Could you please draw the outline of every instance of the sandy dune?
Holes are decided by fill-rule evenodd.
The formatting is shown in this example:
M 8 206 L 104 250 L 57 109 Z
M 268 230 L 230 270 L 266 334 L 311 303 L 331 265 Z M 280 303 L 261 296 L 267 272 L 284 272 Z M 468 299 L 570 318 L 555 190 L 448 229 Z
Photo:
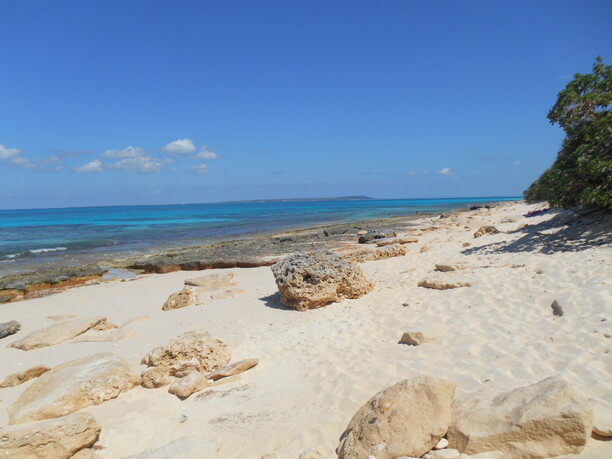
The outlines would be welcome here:
M 366 296 L 301 313 L 281 306 L 270 267 L 232 270 L 236 287 L 245 292 L 225 299 L 206 298 L 203 304 L 170 311 L 160 310 L 167 297 L 183 287 L 184 280 L 198 276 L 192 272 L 146 275 L 127 281 L 113 281 L 73 289 L 51 296 L 2 305 L 2 321 L 19 320 L 22 331 L 0 341 L 0 378 L 36 365 L 52 366 L 95 353 L 113 352 L 139 368 L 142 355 L 186 330 L 205 330 L 225 340 L 232 350 L 232 360 L 259 358 L 258 366 L 229 381 L 181 400 L 162 389 L 135 388 L 113 400 L 87 409 L 103 427 L 97 453 L 104 457 L 197 457 L 256 458 L 275 452 L 279 458 L 296 458 L 302 450 L 315 447 L 331 458 L 340 436 L 354 412 L 375 392 L 401 379 L 423 374 L 446 378 L 457 383 L 459 395 L 490 383 L 504 390 L 532 383 L 558 373 L 581 389 L 605 415 L 612 413 L 612 356 L 610 349 L 612 298 L 610 286 L 612 250 L 609 245 L 590 245 L 582 240 L 560 241 L 556 247 L 541 242 L 542 236 L 559 229 L 535 226 L 555 218 L 553 211 L 527 219 L 524 213 L 544 206 L 513 203 L 442 218 L 430 217 L 414 223 L 423 228 L 439 227 L 418 235 L 419 243 L 407 245 L 406 256 L 362 263 L 363 271 L 376 288 Z M 28 352 L 7 346 L 36 329 L 54 324 L 50 315 L 103 316 L 122 327 Z M 469 278 L 473 286 L 440 291 L 416 286 L 419 281 L 430 275 Z M 0 390 L 0 425 L 7 425 L 7 408 L 31 382 Z M 591 440 L 582 457 L 612 457 L 611 442 Z M 418 331 L 435 340 L 416 347 L 397 343 L 404 331 Z M 435 264 L 464 263 L 460 272 L 434 272 Z M 484 225 L 495 225 L 500 233 L 474 238 L 472 234 Z M 554 299 L 562 306 L 564 316 L 554 317 L 550 306 Z M 514 231 L 522 224 L 531 225 L 523 231 Z M 421 253 L 419 249 L 427 244 L 431 250 Z

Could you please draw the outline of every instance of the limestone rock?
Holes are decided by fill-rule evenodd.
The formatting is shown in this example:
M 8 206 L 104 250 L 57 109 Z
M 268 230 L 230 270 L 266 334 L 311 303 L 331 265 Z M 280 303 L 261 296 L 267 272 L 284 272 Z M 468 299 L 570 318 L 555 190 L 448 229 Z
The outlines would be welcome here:
M 395 244 L 401 244 L 416 243 L 418 242 L 418 238 L 412 237 L 399 237 L 395 238 L 385 239 L 375 242 L 378 247 L 382 247 Z
M 0 388 L 13 387 L 21 384 L 29 380 L 37 377 L 50 370 L 51 368 L 43 365 L 39 365 L 31 368 L 22 372 L 14 373 L 6 377 L 0 381 Z
M 362 250 L 346 255 L 345 258 L 351 262 L 357 263 L 361 262 L 378 260 L 407 255 L 407 249 L 398 244 L 394 244 L 374 250 Z
M 422 246 L 419 251 L 420 253 L 424 253 L 430 251 L 430 247 L 428 246 Z
M 141 373 L 141 385 L 146 388 L 157 388 L 165 386 L 170 383 L 170 378 L 169 373 L 167 368 L 163 367 L 149 367 Z
M 465 263 L 460 262 L 457 262 L 453 263 L 443 263 L 435 264 L 435 270 L 439 272 L 451 272 L 464 269 L 467 267 Z
M 404 332 L 399 342 L 405 344 L 416 346 L 426 343 L 432 340 L 426 339 L 422 332 Z
M 196 372 L 190 374 L 171 383 L 168 392 L 175 395 L 181 399 L 188 398 L 192 394 L 209 386 L 209 384 L 204 374 Z
M 374 242 L 375 241 L 381 239 L 389 238 L 393 238 L 397 236 L 396 232 L 392 231 L 380 231 L 376 230 L 363 235 L 358 238 L 358 242 L 363 244 L 364 243 Z
M 373 286 L 365 277 L 359 266 L 346 260 L 335 254 L 328 252 L 313 252 L 302 254 L 295 254 L 288 257 L 275 264 L 272 268 L 281 297 L 283 303 L 300 311 L 319 307 L 346 298 L 357 298 L 366 294 L 372 290 Z
M 82 449 L 92 446 L 98 439 L 101 429 L 97 422 L 89 413 L 79 413 L 37 423 L 27 427 L 19 429 L 10 427 L 5 430 L 0 430 L 0 456 L 15 458 L 69 458 Z
M 230 360 L 231 356 L 231 352 L 224 341 L 209 334 L 195 331 L 191 331 L 183 334 L 169 341 L 166 345 L 157 347 L 142 358 L 141 363 L 150 366 L 166 368 L 169 375 L 173 375 L 180 369 L 175 364 L 182 361 L 192 361 L 193 358 L 198 362 L 198 366 L 193 371 L 208 372 L 216 370 L 227 364 Z
M 32 383 L 8 409 L 9 423 L 14 424 L 63 416 L 92 405 L 97 405 L 107 400 L 115 398 L 122 393 L 127 391 L 140 382 L 140 378 L 123 358 L 114 355 L 110 353 L 101 353 L 64 363 L 43 374 Z
M 168 298 L 161 309 L 165 311 L 182 308 L 189 306 L 194 305 L 199 303 L 199 297 L 200 293 L 197 288 L 187 286 L 183 288 L 180 292 L 172 293 Z
M 342 436 L 337 451 L 339 459 L 366 458 L 371 454 L 378 459 L 389 459 L 401 456 L 412 456 L 419 457 L 431 450 L 446 433 L 451 419 L 451 405 L 456 387 L 454 383 L 427 376 L 402 381 L 379 392 L 356 412 Z
M 487 234 L 494 234 L 499 233 L 499 230 L 493 226 L 487 225 L 488 226 L 483 226 L 477 230 L 474 234 L 474 238 L 477 238 Z
M 582 450 L 591 434 L 593 414 L 590 403 L 579 394 L 560 377 L 554 375 L 537 383 L 500 394 L 486 389 L 457 400 L 453 403 L 453 421 L 449 429 L 447 438 L 451 447 L 469 455 L 490 451 L 501 451 L 512 457 L 545 457 L 561 455 L 576 454 Z
M 209 274 L 199 277 L 185 280 L 184 285 L 198 287 L 206 291 L 225 289 L 229 287 L 233 287 L 235 284 L 233 281 L 234 275 L 231 271 L 226 273 L 217 273 Z
M 96 326 L 102 326 L 106 321 L 105 317 L 98 316 L 94 317 L 78 318 L 61 321 L 47 327 L 32 332 L 23 338 L 11 344 L 10 347 L 25 350 L 31 350 L 61 343 L 73 338 Z
M 251 358 L 232 363 L 211 373 L 207 375 L 207 379 L 215 381 L 222 378 L 232 376 L 241 373 L 250 369 L 258 364 L 258 359 Z
M 419 287 L 427 288 L 431 289 L 444 290 L 457 288 L 464 287 L 468 287 L 472 286 L 472 282 L 462 278 L 442 277 L 433 275 L 429 275 L 426 279 L 421 280 L 418 284 Z
M 458 450 L 450 448 L 452 449 L 445 449 L 433 450 L 423 456 L 423 459 L 455 459 L 459 458 L 461 454 Z
M 309 448 L 301 453 L 299 456 L 299 459 L 325 459 L 325 456 L 317 449 L 313 448 Z
M 0 339 L 15 333 L 20 330 L 21 326 L 19 322 L 13 320 L 8 322 L 0 323 Z

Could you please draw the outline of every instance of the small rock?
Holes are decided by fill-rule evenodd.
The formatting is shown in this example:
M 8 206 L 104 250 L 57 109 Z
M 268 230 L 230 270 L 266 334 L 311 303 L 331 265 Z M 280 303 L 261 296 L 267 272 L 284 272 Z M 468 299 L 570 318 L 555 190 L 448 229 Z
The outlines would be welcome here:
M 378 247 L 382 247 L 395 244 L 400 244 L 417 243 L 418 239 L 414 237 L 406 237 L 402 238 L 394 238 L 386 239 L 379 241 L 375 242 Z
M 422 246 L 419 251 L 420 253 L 424 253 L 430 251 L 430 247 L 428 246 Z
M 470 282 L 457 280 L 455 281 L 438 279 L 434 278 L 427 278 L 429 279 L 424 279 L 419 282 L 418 285 L 420 287 L 432 289 L 443 290 L 459 288 L 464 287 L 471 287 L 472 283 Z
M 397 236 L 396 232 L 392 231 L 374 231 L 363 235 L 358 238 L 358 242 L 364 244 L 362 243 L 367 243 L 375 241 L 375 240 L 395 237 Z
M 8 322 L 2 323 L 0 323 L 0 339 L 15 333 L 20 330 L 21 326 L 19 322 L 18 322 L 14 320 Z
M 157 388 L 165 386 L 169 384 L 170 382 L 169 370 L 165 367 L 159 366 L 161 367 L 152 367 L 148 368 L 141 373 L 141 383 L 142 387 L 147 388 Z
M 178 379 L 171 383 L 168 392 L 182 399 L 186 399 L 192 394 L 209 386 L 209 384 L 205 376 L 201 373 L 192 373 L 182 378 Z
M 250 369 L 258 364 L 258 359 L 250 358 L 252 359 L 245 359 L 228 365 L 207 375 L 207 379 L 215 381 L 222 378 L 232 376 L 241 373 Z
M 188 419 L 188 417 L 184 414 L 182 414 L 179 418 L 179 422 L 182 423 L 186 422 Z
M 183 308 L 189 306 L 199 303 L 199 295 L 200 293 L 198 289 L 193 287 L 188 286 L 183 288 L 180 292 L 172 293 L 168 298 L 162 307 L 162 310 L 167 311 L 175 309 Z
M 18 373 L 11 374 L 0 381 L 0 388 L 13 387 L 21 384 L 29 380 L 37 377 L 52 369 L 43 365 L 39 365 Z
M 447 439 L 446 438 L 442 438 L 434 447 L 435 450 L 447 448 L 449 443 Z
M 304 451 L 299 455 L 299 459 L 324 459 L 325 457 L 319 450 L 314 448 L 311 448 Z
M 463 245 L 463 247 L 469 247 L 471 244 L 468 242 L 464 242 Z
M 564 314 L 562 309 L 558 302 L 555 300 L 554 300 L 551 305 L 551 308 L 554 316 L 563 316 L 563 314 Z
M 483 226 L 477 230 L 474 234 L 474 238 L 477 238 L 487 234 L 494 234 L 499 233 L 499 230 L 493 226 L 487 225 L 488 226 Z
M 404 332 L 399 342 L 400 343 L 407 344 L 417 346 L 427 341 L 424 336 L 421 332 Z

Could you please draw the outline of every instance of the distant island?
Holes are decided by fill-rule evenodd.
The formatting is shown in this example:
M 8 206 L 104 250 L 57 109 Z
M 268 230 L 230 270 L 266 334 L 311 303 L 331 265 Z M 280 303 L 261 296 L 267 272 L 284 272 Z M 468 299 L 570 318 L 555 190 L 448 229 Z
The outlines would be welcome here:
M 295 198 L 273 199 L 242 200 L 225 201 L 223 202 L 230 203 L 255 203 L 278 202 L 310 202 L 333 201 L 361 201 L 374 200 L 377 198 L 374 198 L 362 195 L 356 195 L 352 196 L 329 197 L 315 198 Z

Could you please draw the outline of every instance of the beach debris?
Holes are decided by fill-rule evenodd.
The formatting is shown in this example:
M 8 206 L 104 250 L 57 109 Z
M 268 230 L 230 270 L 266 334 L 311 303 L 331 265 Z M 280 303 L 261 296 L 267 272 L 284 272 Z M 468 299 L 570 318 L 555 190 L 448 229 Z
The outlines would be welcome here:
M 188 279 L 184 281 L 185 285 L 187 286 L 200 287 L 203 291 L 220 290 L 237 285 L 233 281 L 234 273 L 230 272 L 226 273 L 214 273 L 195 278 Z
M 487 225 L 488 226 L 483 226 L 476 231 L 473 236 L 476 238 L 483 236 L 487 234 L 494 234 L 499 233 L 499 230 L 493 226 Z
M 431 249 L 430 247 L 425 245 L 426 246 L 422 246 L 419 251 L 421 253 L 429 252 Z
M 170 377 L 168 369 L 164 367 L 150 367 L 141 372 L 141 383 L 142 387 L 151 389 L 156 388 L 162 387 L 170 384 Z
M 360 244 L 373 242 L 380 239 L 393 238 L 397 236 L 396 231 L 389 231 L 375 230 L 369 233 L 359 236 L 358 241 Z
M 73 413 L 88 406 L 97 405 L 107 400 L 115 398 L 140 383 L 140 378 L 123 358 L 114 355 L 110 353 L 101 353 L 64 363 L 41 375 L 29 385 L 15 402 L 8 408 L 9 424 L 14 424 L 57 417 Z
M 21 384 L 29 380 L 37 377 L 50 370 L 52 368 L 42 365 L 38 365 L 24 371 L 16 373 L 11 374 L 0 381 L 0 388 L 13 387 Z
M 457 400 L 453 404 L 453 420 L 447 435 L 450 447 L 470 455 L 490 451 L 501 451 L 514 457 L 547 457 L 580 453 L 591 435 L 593 414 L 590 403 L 572 387 L 559 376 L 553 376 L 531 385 L 522 387 L 503 393 L 487 388 Z
M 429 338 L 425 338 L 422 332 L 415 332 L 409 331 L 403 333 L 401 338 L 399 342 L 401 344 L 406 344 L 416 346 L 433 341 L 433 339 Z
M 194 372 L 175 380 L 170 385 L 167 391 L 181 399 L 185 399 L 194 393 L 203 389 L 209 387 L 209 382 L 204 374 L 198 372 Z
M 198 304 L 200 300 L 200 293 L 199 289 L 194 287 L 186 286 L 179 292 L 172 293 L 168 298 L 162 307 L 162 310 L 167 311 L 182 308 L 193 305 Z
M 556 316 L 560 317 L 563 316 L 564 313 L 562 308 L 557 301 L 558 300 L 554 300 L 551 304 L 551 307 L 553 315 Z
M 15 458 L 69 458 L 79 451 L 92 446 L 98 439 L 102 428 L 89 413 L 78 413 L 41 422 L 22 428 L 8 427 L 0 430 L 0 456 Z
M 227 365 L 207 375 L 207 379 L 215 381 L 219 379 L 235 375 L 243 372 L 248 370 L 252 368 L 258 364 L 258 359 L 251 358 L 238 361 Z
M 169 376 L 183 376 L 192 372 L 211 372 L 220 368 L 227 364 L 231 358 L 231 352 L 224 340 L 211 336 L 208 332 L 189 331 L 169 341 L 166 345 L 157 347 L 142 358 L 141 363 L 153 367 L 158 367 Z
M 283 304 L 301 311 L 313 308 L 317 308 L 345 298 L 358 298 L 370 292 L 374 286 L 365 277 L 361 269 L 358 265 L 330 252 L 322 251 L 320 252 L 300 253 L 289 256 L 274 265 L 272 269 Z
M 4 338 L 7 336 L 14 334 L 21 329 L 21 325 L 18 321 L 12 320 L 11 321 L 0 323 L 0 339 Z
M 314 448 L 309 448 L 300 453 L 299 458 L 300 459 L 325 459 L 325 456 L 318 449 Z
M 28 351 L 34 349 L 45 347 L 65 342 L 91 329 L 103 330 L 117 327 L 117 325 L 107 322 L 106 317 L 98 316 L 91 317 L 79 318 L 64 320 L 42 329 L 36 330 L 19 340 L 10 344 L 10 347 Z
M 339 459 L 374 456 L 379 459 L 396 458 L 402 456 L 420 457 L 431 450 L 446 433 L 451 420 L 451 404 L 455 393 L 456 385 L 451 382 L 427 376 L 422 376 L 399 382 L 377 393 L 356 412 L 340 439 L 340 443 L 336 450 Z
M 396 237 L 394 238 L 385 239 L 378 241 L 376 241 L 376 246 L 381 247 L 382 247 L 395 244 L 402 244 L 400 245 L 411 243 L 416 243 L 419 241 L 418 238 L 412 237 Z
M 431 289 L 444 290 L 465 287 L 472 287 L 472 282 L 463 278 L 457 277 L 456 275 L 453 277 L 449 277 L 452 275 L 446 274 L 442 275 L 439 273 L 437 274 L 431 274 L 426 278 L 421 280 L 418 284 L 419 287 L 427 288 Z
M 407 249 L 398 244 L 393 245 L 387 246 L 375 250 L 365 249 L 343 255 L 344 258 L 353 263 L 358 263 L 368 261 L 373 261 L 407 255 Z

